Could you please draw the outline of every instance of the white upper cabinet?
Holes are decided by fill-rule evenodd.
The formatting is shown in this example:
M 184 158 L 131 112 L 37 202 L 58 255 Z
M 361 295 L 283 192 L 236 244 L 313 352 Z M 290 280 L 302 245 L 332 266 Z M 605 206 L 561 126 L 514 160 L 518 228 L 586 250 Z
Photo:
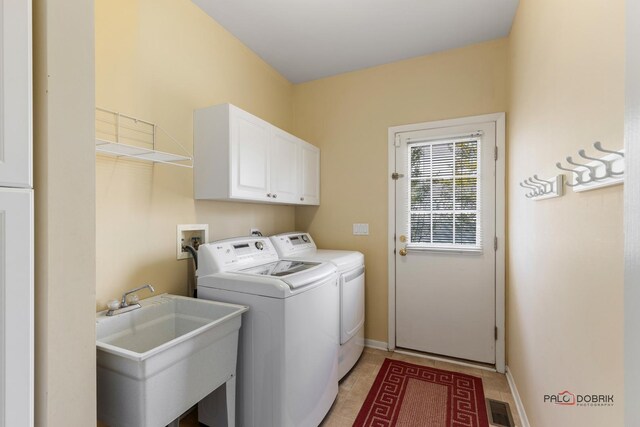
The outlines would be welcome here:
M 0 0 L 0 163 L 0 187 L 17 187 L 28 188 L 32 186 L 32 137 L 31 124 L 32 120 L 31 99 L 32 95 L 31 72 L 31 1 L 10 1 Z
M 271 179 L 270 183 L 271 197 L 282 203 L 297 203 L 300 197 L 300 184 L 298 179 L 299 169 L 299 139 L 275 127 L 272 131 L 270 157 Z
M 280 129 L 230 104 L 224 104 L 196 110 L 194 114 L 194 190 L 196 199 L 249 201 L 288 204 L 319 204 L 319 149 Z
M 301 195 L 299 200 L 301 204 L 316 205 L 320 205 L 320 150 L 316 147 L 303 141 L 300 147 L 300 162 L 301 166 L 300 171 Z
M 268 124 L 244 112 L 239 111 L 230 118 L 231 129 L 230 136 L 230 147 L 231 151 L 230 168 L 230 198 L 261 200 L 268 196 L 270 183 L 269 167 L 270 131 Z

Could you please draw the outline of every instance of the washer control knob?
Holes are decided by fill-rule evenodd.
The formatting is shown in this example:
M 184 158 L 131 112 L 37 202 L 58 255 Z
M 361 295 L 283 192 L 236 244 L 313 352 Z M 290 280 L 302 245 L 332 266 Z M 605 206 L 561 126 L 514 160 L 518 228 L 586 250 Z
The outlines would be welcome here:
M 263 242 L 259 241 L 258 241 L 254 243 L 256 244 L 255 245 L 258 250 L 262 250 L 264 249 L 264 245 Z
M 304 242 L 307 243 L 309 242 L 309 240 L 307 236 L 308 235 L 302 235 L 301 237 Z

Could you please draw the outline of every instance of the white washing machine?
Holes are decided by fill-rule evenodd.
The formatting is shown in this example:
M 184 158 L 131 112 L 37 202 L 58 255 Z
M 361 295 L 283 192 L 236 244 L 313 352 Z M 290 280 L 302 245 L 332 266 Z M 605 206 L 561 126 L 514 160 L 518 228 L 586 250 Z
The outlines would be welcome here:
M 293 232 L 272 236 L 271 239 L 281 258 L 286 259 L 295 259 L 319 262 L 330 262 L 337 266 L 339 275 L 340 293 L 340 333 L 339 380 L 356 364 L 364 348 L 365 294 L 365 272 L 364 255 L 358 251 L 328 250 L 318 249 L 309 233 Z
M 338 307 L 339 293 L 337 269 L 334 264 L 296 260 L 281 260 L 268 237 L 245 237 L 204 244 L 199 247 L 198 298 L 241 304 L 250 308 L 243 316 L 238 350 L 237 385 L 237 406 L 236 417 L 240 427 L 318 426 L 330 408 L 338 393 Z M 211 396 L 200 403 L 200 422 L 211 425 L 213 418 L 207 418 L 218 402 L 213 402 Z

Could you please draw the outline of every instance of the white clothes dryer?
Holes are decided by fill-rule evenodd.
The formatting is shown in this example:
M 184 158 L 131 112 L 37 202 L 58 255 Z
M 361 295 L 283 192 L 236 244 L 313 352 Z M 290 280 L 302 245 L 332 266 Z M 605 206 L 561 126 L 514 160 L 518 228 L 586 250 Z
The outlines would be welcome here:
M 358 360 L 364 349 L 365 291 L 365 270 L 364 255 L 358 251 L 330 250 L 318 249 L 310 234 L 298 232 L 293 232 L 272 236 L 271 240 L 282 259 L 295 259 L 316 262 L 330 262 L 336 265 L 339 274 L 340 294 L 340 343 L 339 366 L 339 380 L 347 374 Z
M 281 259 L 268 237 L 246 237 L 215 242 L 199 246 L 198 298 L 248 305 L 250 310 L 244 314 L 239 340 L 237 378 L 237 425 L 247 427 L 318 426 L 329 410 L 338 393 L 338 309 L 339 289 L 335 264 Z M 199 422 L 210 425 L 213 421 L 212 408 L 219 404 L 210 395 L 199 405 Z

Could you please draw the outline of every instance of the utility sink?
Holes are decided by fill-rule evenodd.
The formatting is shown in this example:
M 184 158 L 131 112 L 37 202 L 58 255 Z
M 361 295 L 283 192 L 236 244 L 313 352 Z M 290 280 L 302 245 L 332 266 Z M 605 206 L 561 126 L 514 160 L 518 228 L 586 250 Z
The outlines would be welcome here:
M 249 309 L 244 306 L 164 294 L 140 301 L 142 308 L 113 316 L 106 316 L 106 312 L 97 313 L 96 324 L 98 407 L 98 418 L 112 427 L 156 427 L 169 425 L 187 410 L 226 382 L 228 426 L 234 425 L 235 405 L 235 376 L 238 342 L 238 332 L 241 325 L 241 314 Z

